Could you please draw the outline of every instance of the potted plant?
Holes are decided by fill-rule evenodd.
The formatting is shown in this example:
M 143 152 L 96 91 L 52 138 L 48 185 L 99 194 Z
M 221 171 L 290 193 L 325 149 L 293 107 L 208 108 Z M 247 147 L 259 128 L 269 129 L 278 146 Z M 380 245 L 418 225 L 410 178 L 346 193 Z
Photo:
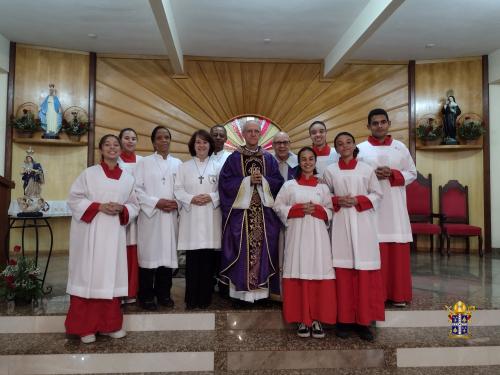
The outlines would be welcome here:
M 76 107 L 71 107 L 70 116 L 69 120 L 66 120 L 67 115 L 65 114 L 63 122 L 63 130 L 67 133 L 69 138 L 74 141 L 79 141 L 81 136 L 88 132 L 89 128 L 89 125 L 86 114 L 83 110 L 79 109 Z
M 31 110 L 27 108 L 22 108 L 22 115 L 17 117 L 13 116 L 11 118 L 11 125 L 15 130 L 17 137 L 24 138 L 31 138 L 35 132 L 39 129 L 39 120 L 35 118 L 34 114 Z
M 482 122 L 480 118 L 469 115 L 465 115 L 463 121 L 464 122 L 459 123 L 458 130 L 458 137 L 462 140 L 467 144 L 476 144 L 478 139 L 484 134 L 485 130 Z
M 21 248 L 18 244 L 14 248 L 14 252 L 17 253 L 16 259 L 10 259 L 9 262 L 0 274 L 0 296 L 9 301 L 16 301 L 16 303 L 29 303 L 34 299 L 41 297 L 43 293 L 42 288 L 42 282 L 39 277 L 40 273 L 40 269 L 36 265 L 34 260 L 19 254 L 21 253 Z
M 436 145 L 440 144 L 441 138 L 443 134 L 443 127 L 441 121 L 430 115 L 426 115 L 418 121 L 416 128 L 416 134 L 417 138 L 421 141 L 423 145 Z

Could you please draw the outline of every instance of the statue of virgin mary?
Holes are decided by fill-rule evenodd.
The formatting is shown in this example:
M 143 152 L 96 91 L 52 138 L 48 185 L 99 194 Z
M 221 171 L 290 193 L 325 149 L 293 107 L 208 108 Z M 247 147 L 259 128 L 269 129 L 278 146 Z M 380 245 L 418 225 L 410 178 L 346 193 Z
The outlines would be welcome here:
M 45 98 L 40 107 L 39 114 L 41 125 L 44 131 L 43 138 L 57 139 L 62 126 L 62 107 L 58 98 L 55 94 L 55 85 L 50 83 L 49 88 L 49 95 Z

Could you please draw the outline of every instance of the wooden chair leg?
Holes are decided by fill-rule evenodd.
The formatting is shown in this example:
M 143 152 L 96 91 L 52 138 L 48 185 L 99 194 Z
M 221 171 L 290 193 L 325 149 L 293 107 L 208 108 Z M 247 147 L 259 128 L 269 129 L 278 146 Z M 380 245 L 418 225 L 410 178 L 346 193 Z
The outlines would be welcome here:
M 447 245 L 447 255 L 450 256 L 450 237 L 447 233 L 446 235 Z
M 483 252 L 483 242 L 482 235 L 479 235 L 478 238 L 478 245 L 479 253 L 480 257 L 483 257 L 484 253 Z
M 466 238 L 466 253 L 469 254 L 470 254 L 470 238 L 468 235 Z
M 433 238 L 434 238 L 432 234 L 430 236 L 429 234 L 430 246 L 430 253 L 433 253 L 434 251 L 434 243 Z

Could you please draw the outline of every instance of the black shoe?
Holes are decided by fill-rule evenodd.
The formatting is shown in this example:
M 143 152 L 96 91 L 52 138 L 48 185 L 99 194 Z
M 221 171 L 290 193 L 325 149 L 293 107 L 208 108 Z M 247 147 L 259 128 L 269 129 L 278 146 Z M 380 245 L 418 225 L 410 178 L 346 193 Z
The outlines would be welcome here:
M 351 326 L 350 324 L 342 323 L 337 323 L 336 326 L 336 336 L 340 338 L 345 339 L 349 338 L 351 335 Z
M 311 333 L 313 338 L 323 338 L 325 337 L 325 333 L 320 322 L 318 321 L 313 321 L 311 329 Z
M 174 307 L 174 302 L 170 297 L 167 297 L 163 298 L 158 298 L 158 304 L 162 306 L 170 308 Z
M 305 338 L 310 337 L 311 334 L 310 329 L 305 323 L 299 323 L 297 329 L 297 335 L 302 338 Z
M 139 304 L 142 309 L 150 311 L 156 311 L 158 307 L 154 301 L 155 300 L 145 301 L 139 300 Z
M 184 309 L 189 310 L 194 310 L 196 307 L 196 305 L 192 304 L 186 304 L 186 308 Z
M 357 331 L 358 335 L 361 339 L 369 342 L 373 342 L 374 340 L 374 336 L 369 326 L 359 325 L 357 325 Z

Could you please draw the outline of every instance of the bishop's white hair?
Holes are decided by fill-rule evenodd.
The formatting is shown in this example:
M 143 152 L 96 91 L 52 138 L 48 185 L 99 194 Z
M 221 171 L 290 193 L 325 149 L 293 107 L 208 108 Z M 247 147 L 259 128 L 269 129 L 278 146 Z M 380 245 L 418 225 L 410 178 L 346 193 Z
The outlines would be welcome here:
M 260 123 L 256 120 L 250 119 L 252 120 L 249 120 L 245 121 L 241 127 L 241 131 L 244 132 L 245 132 L 246 128 L 249 124 L 255 124 L 259 126 L 259 131 L 260 129 Z

